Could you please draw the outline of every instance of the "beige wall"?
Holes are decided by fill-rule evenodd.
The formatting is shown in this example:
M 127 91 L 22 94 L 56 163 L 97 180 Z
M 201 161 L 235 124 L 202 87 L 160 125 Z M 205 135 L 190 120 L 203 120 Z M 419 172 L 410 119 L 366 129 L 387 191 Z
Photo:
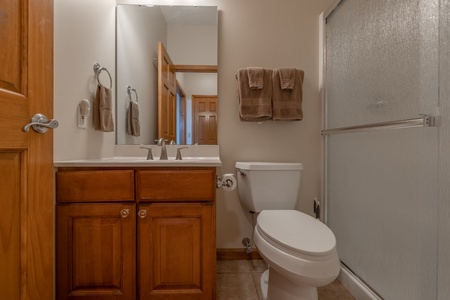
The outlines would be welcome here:
M 306 1 L 290 0 L 277 1 L 271 0 L 203 0 L 194 2 L 200 5 L 217 5 L 219 9 L 219 119 L 218 135 L 223 166 L 218 172 L 223 173 L 235 172 L 234 165 L 236 161 L 294 161 L 303 162 L 302 187 L 298 209 L 311 214 L 313 197 L 321 197 L 320 177 L 321 161 L 321 102 L 319 90 L 319 14 L 331 4 L 334 0 L 310 0 Z M 60 122 L 60 128 L 55 131 L 55 160 L 113 156 L 114 134 L 95 132 L 90 124 L 88 130 L 76 129 L 76 107 L 80 99 L 85 98 L 92 100 L 95 86 L 92 67 L 96 61 L 106 66 L 114 77 L 114 33 L 114 0 L 55 0 L 55 116 Z M 235 75 L 238 69 L 249 66 L 257 66 L 269 68 L 293 67 L 305 70 L 304 95 L 304 120 L 300 122 L 267 122 L 262 124 L 239 122 Z M 240 248 L 242 238 L 252 236 L 252 217 L 243 210 L 240 204 L 237 191 L 229 192 L 217 191 L 217 248 Z M 189 4 L 195 1 L 150 1 L 157 4 Z

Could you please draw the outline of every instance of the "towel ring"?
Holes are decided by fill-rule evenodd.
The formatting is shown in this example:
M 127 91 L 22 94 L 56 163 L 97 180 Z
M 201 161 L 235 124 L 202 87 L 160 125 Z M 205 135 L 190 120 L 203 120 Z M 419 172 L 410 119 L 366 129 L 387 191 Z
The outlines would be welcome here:
M 112 78 L 109 72 L 106 67 L 101 67 L 99 63 L 95 63 L 97 64 L 94 64 L 93 68 L 96 74 L 96 78 L 99 85 L 102 85 L 100 81 L 99 75 L 103 70 L 106 71 L 109 77 L 110 81 L 110 89 L 112 89 Z
M 131 88 L 131 86 L 127 86 L 127 94 L 128 94 L 131 101 L 133 101 L 132 98 L 132 94 L 130 93 L 134 92 L 135 93 L 135 97 L 136 99 L 135 103 L 138 103 L 138 95 L 136 89 Z

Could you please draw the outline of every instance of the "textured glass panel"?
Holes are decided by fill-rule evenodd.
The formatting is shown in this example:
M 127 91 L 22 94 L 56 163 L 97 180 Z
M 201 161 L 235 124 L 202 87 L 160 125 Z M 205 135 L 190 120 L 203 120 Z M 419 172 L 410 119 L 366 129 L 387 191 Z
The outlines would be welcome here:
M 380 0 L 374 1 L 344 0 L 327 19 L 327 93 L 329 118 L 327 127 L 331 128 L 418 117 L 416 115 L 434 113 L 437 103 L 438 83 L 437 79 L 438 55 L 438 0 Z
M 437 154 L 438 128 L 417 128 L 412 129 L 336 135 L 329 138 L 328 170 L 328 224 L 336 236 L 339 256 L 348 267 L 385 299 L 435 299 L 437 238 L 437 201 L 438 193 Z
M 441 128 L 416 128 L 408 129 L 334 135 L 328 137 L 327 150 L 327 208 L 328 224 L 336 235 L 340 259 L 384 299 L 437 299 L 439 188 L 439 136 Z M 344 0 L 327 19 L 327 90 L 327 128 L 331 128 L 412 118 L 422 114 L 434 114 L 439 104 L 439 58 L 439 0 L 382 0 L 376 1 Z

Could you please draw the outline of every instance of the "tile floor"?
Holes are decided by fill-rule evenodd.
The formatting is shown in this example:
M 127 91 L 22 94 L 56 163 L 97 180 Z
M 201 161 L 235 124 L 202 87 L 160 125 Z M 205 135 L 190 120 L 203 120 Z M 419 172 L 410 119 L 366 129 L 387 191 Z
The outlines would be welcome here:
M 260 277 L 267 267 L 266 263 L 262 260 L 219 260 L 217 263 L 217 300 L 261 300 L 259 284 Z M 355 298 L 351 296 L 345 288 L 337 281 L 325 287 L 319 288 L 318 292 L 319 296 L 319 300 L 354 300 Z

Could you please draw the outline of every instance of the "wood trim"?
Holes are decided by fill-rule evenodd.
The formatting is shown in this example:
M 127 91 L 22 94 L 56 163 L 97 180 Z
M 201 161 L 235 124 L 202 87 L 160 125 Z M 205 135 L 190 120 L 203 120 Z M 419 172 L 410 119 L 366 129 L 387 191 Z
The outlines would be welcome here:
M 250 254 L 247 254 L 246 249 L 240 248 L 225 248 L 221 249 L 217 249 L 217 260 L 262 260 L 262 258 L 257 249 L 255 247 L 253 250 Z
M 174 65 L 175 71 L 178 72 L 182 72 L 201 73 L 216 73 L 218 72 L 218 68 L 217 65 Z

